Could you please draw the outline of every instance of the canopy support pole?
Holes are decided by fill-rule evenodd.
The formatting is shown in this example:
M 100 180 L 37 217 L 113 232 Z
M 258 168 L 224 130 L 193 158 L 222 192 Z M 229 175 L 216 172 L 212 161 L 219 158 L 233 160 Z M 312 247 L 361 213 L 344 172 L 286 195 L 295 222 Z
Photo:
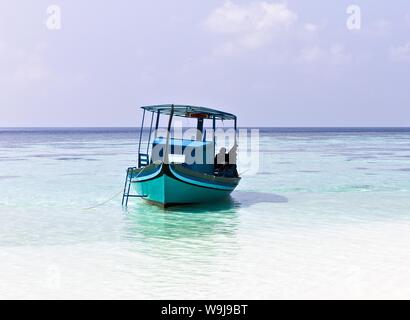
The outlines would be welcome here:
M 147 148 L 147 152 L 145 153 L 149 154 L 149 150 L 151 138 L 153 124 L 154 114 L 153 112 L 152 114 L 150 128 L 149 134 Z
M 213 141 L 214 151 L 214 155 L 216 152 L 216 119 L 214 115 L 213 118 Z
M 164 155 L 164 163 L 167 164 L 169 163 L 169 148 L 170 134 L 172 122 L 173 117 L 174 113 L 174 105 L 172 105 L 171 112 L 169 117 L 169 121 L 167 130 L 167 134 L 165 150 Z
M 204 120 L 203 118 L 198 118 L 197 127 L 197 133 L 196 140 L 198 141 L 202 141 L 203 134 Z
M 237 124 L 237 120 L 235 117 L 234 123 L 235 137 L 234 141 L 235 145 L 235 149 L 237 146 L 237 137 L 238 131 Z
M 145 117 L 146 110 L 144 109 L 142 122 L 140 132 L 139 142 L 138 151 L 138 164 L 140 161 L 140 156 L 141 146 L 143 130 L 144 125 Z

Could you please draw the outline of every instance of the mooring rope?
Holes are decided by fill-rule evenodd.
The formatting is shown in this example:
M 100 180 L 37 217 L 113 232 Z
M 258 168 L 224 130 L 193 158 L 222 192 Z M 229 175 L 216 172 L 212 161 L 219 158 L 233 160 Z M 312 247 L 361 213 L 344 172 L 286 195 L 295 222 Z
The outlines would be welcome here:
M 100 207 L 111 201 L 116 197 L 123 193 L 123 190 L 121 190 L 121 191 L 117 193 L 107 200 L 94 206 L 87 208 L 83 208 L 83 210 L 90 210 L 95 208 Z M 137 175 L 134 179 L 139 177 L 140 175 L 147 167 L 144 167 Z M 126 179 L 128 179 L 128 174 L 127 177 Z
M 117 193 L 111 197 L 107 200 L 94 206 L 87 208 L 83 208 L 83 210 L 89 210 L 102 206 L 111 201 L 122 193 L 123 193 L 123 190 L 121 190 L 121 191 Z
M 246 170 L 245 170 L 239 173 L 239 176 L 241 176 L 245 173 L 246 173 L 252 169 L 248 169 Z

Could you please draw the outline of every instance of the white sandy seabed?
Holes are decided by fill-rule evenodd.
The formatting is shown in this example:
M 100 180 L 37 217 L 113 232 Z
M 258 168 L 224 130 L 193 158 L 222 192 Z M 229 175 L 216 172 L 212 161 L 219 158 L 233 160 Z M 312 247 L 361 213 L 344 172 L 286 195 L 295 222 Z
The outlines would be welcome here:
M 163 210 L 133 199 L 128 212 L 120 208 L 118 197 L 104 206 L 89 210 L 82 209 L 104 201 L 123 187 L 124 169 L 135 159 L 135 141 L 124 133 L 117 136 L 113 133 L 100 139 L 98 133 L 88 136 L 84 133 L 80 135 L 35 139 L 29 143 L 12 140 L 12 149 L 3 140 L 0 145 L 0 298 L 103 299 L 317 299 L 410 299 L 410 225 L 409 134 L 336 135 L 324 134 L 307 138 L 304 134 L 264 134 L 261 143 L 261 169 L 258 175 L 244 177 L 231 202 L 204 208 Z

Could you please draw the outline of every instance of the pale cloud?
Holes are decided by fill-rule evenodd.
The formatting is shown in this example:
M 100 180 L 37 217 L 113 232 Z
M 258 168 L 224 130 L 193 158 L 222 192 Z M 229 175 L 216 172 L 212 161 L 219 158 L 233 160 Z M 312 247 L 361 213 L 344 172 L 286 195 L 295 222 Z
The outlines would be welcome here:
M 391 34 L 392 30 L 393 27 L 391 22 L 383 19 L 376 21 L 371 25 L 371 33 L 378 36 L 385 36 Z
M 311 23 L 306 23 L 304 26 L 304 30 L 311 33 L 317 32 L 319 30 L 319 26 L 315 24 Z
M 319 31 L 323 28 L 323 24 L 318 24 L 311 22 L 297 24 L 298 17 L 296 13 L 288 8 L 287 4 L 283 2 L 267 2 L 263 1 L 253 2 L 246 4 L 237 4 L 231 0 L 227 0 L 222 6 L 216 9 L 210 14 L 205 23 L 208 30 L 223 37 L 221 42 L 213 51 L 214 56 L 231 56 L 245 50 L 259 49 L 277 41 L 293 39 L 295 44 L 302 39 L 306 46 L 298 53 L 289 48 L 291 47 L 279 49 L 275 47 L 274 55 L 276 60 L 294 62 L 305 63 L 325 63 L 340 64 L 349 62 L 352 58 L 350 53 L 347 52 L 343 46 L 336 44 L 327 47 L 322 44 L 317 44 L 317 36 Z M 282 52 L 287 52 L 286 57 L 283 58 Z
M 248 4 L 237 4 L 232 1 L 227 0 L 222 6 L 214 10 L 207 19 L 205 23 L 206 27 L 213 32 L 225 36 L 225 43 L 216 51 L 226 54 L 230 54 L 239 49 L 256 49 L 267 45 L 271 40 L 275 36 L 286 30 L 295 23 L 297 19 L 297 15 L 287 7 L 286 3 L 280 3 L 259 1 Z
M 29 64 L 25 64 L 19 65 L 12 76 L 12 80 L 19 84 L 30 82 L 40 81 L 44 80 L 48 78 L 50 74 L 46 67 L 45 66 L 36 64 L 32 64 L 28 63 Z
M 312 47 L 307 47 L 302 49 L 299 56 L 299 61 L 302 62 L 312 62 L 319 61 L 320 59 L 323 55 L 323 50 L 318 46 L 310 46 Z
M 389 50 L 389 56 L 391 61 L 398 62 L 410 62 L 410 42 L 400 46 L 395 47 L 391 47 Z
M 317 45 L 312 46 L 308 47 L 302 49 L 297 60 L 302 63 L 321 63 L 342 64 L 350 62 L 352 58 L 351 54 L 347 52 L 343 45 L 338 44 L 334 44 L 327 48 L 323 48 Z
M 406 25 L 410 26 L 410 13 L 407 13 L 405 16 L 405 21 Z
M 347 51 L 343 45 L 337 44 L 335 44 L 330 47 L 329 52 L 333 63 L 347 63 L 351 61 L 352 57 L 352 55 L 348 52 Z
M 0 80 L 4 86 L 18 86 L 43 81 L 49 78 L 50 73 L 44 60 L 43 55 L 45 48 L 44 44 L 40 44 L 30 50 L 26 49 L 18 48 L 9 45 L 1 41 L 0 46 L 0 68 L 2 72 L 0 76 Z

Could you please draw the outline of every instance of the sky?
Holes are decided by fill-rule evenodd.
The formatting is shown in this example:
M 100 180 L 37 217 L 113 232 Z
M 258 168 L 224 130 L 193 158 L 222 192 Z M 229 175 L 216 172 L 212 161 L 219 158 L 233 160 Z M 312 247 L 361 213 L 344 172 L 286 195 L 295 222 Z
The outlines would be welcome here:
M 87 1 L 73 0 L 18 0 L 0 2 L 0 127 L 138 127 L 141 113 L 138 107 L 144 105 L 170 103 L 206 106 L 238 114 L 239 126 L 296 127 L 410 126 L 410 2 L 406 0 L 356 0 L 344 1 L 310 0 L 266 1 L 218 0 L 146 0 Z

